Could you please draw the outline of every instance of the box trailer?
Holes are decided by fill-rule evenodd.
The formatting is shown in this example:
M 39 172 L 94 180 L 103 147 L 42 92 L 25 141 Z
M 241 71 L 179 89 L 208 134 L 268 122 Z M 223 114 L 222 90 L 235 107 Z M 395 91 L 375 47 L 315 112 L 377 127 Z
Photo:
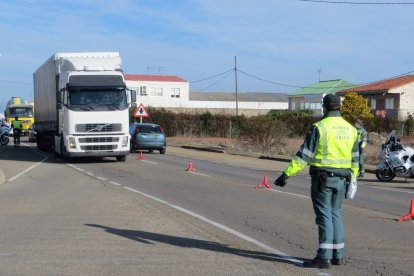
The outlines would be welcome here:
M 131 102 L 136 102 L 136 92 L 127 90 L 121 68 L 121 58 L 118 52 L 95 52 L 91 53 L 56 53 L 34 72 L 34 103 L 36 107 L 35 118 L 37 130 L 37 147 L 43 150 L 52 150 L 66 159 L 73 157 L 104 157 L 113 156 L 119 161 L 125 161 L 130 146 L 129 125 L 129 109 Z

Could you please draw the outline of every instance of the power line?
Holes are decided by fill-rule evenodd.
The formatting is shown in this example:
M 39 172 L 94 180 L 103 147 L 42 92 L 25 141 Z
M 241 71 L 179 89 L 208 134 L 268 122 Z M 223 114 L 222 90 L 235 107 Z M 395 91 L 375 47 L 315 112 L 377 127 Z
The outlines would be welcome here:
M 345 1 L 337 1 L 311 0 L 299 0 L 297 1 L 308 2 L 322 3 L 331 4 L 341 4 L 360 5 L 414 5 L 414 2 L 365 2 Z
M 250 77 L 257 79 L 261 81 L 266 82 L 277 85 L 282 86 L 298 88 L 304 88 L 301 86 L 286 84 L 284 84 L 268 80 L 261 78 L 245 72 L 238 69 L 238 73 L 239 72 Z
M 218 74 L 205 78 L 195 81 L 189 83 L 194 83 L 203 81 L 218 77 L 219 76 L 226 75 L 217 81 L 199 90 L 198 92 L 202 92 L 211 87 L 217 84 L 228 77 L 229 77 L 232 72 L 236 71 L 251 78 L 257 79 L 257 80 L 268 83 L 280 86 L 296 88 L 309 88 L 312 86 L 304 86 L 282 83 L 265 79 L 261 77 L 256 76 L 250 73 L 248 73 L 237 68 L 233 68 L 231 69 L 226 71 L 222 73 Z M 336 86 L 336 88 L 341 88 L 345 89 L 350 88 L 356 86 L 361 86 L 370 84 L 384 81 L 400 77 L 412 74 L 414 73 L 414 71 L 410 71 L 405 73 L 404 73 L 387 78 L 379 80 L 351 85 L 348 85 Z M 321 87 L 311 87 L 314 89 L 325 89 L 327 88 Z
M 281 86 L 299 88 L 305 88 L 322 89 L 326 89 L 326 87 L 319 87 L 301 86 L 288 84 L 284 84 L 264 79 L 245 72 L 238 69 L 237 68 L 238 72 L 239 72 L 252 78 L 265 82 Z M 405 73 L 390 77 L 390 78 L 363 83 L 352 85 L 335 86 L 337 87 L 335 88 L 345 88 L 343 89 L 350 88 L 356 86 L 368 85 L 369 84 L 375 83 L 392 79 L 412 74 L 414 71 L 410 71 Z
M 195 83 L 207 80 L 218 77 L 219 76 L 223 75 L 227 73 L 235 71 L 234 70 L 234 68 L 232 68 L 222 73 L 214 75 L 209 77 L 194 81 L 190 81 L 190 83 Z
M 235 69 L 231 69 L 233 70 L 227 71 L 227 74 L 225 76 L 221 78 L 217 81 L 203 88 L 196 92 L 202 92 L 215 85 L 219 83 L 230 76 L 234 70 Z

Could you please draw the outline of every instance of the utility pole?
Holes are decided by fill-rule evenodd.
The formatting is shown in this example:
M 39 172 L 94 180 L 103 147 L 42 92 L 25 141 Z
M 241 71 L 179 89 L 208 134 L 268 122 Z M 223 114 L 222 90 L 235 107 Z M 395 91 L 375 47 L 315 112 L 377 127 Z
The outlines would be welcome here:
M 320 77 L 322 72 L 322 68 L 319 68 L 317 72 L 318 72 L 319 77 L 319 81 L 320 83 L 321 79 Z
M 238 89 L 237 72 L 237 60 L 236 55 L 234 59 L 235 61 L 235 69 L 234 67 L 235 73 L 235 87 L 236 103 L 236 116 L 238 116 Z

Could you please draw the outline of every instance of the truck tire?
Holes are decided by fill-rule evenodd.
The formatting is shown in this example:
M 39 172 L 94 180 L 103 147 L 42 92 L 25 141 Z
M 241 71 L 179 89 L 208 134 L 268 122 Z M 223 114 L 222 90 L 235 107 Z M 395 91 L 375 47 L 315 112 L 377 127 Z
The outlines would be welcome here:
M 117 156 L 116 159 L 118 162 L 125 162 L 126 160 L 126 156 Z
M 63 161 L 67 163 L 71 161 L 71 158 L 70 157 L 66 155 L 66 151 L 64 146 L 63 141 L 61 141 L 60 146 L 61 157 Z

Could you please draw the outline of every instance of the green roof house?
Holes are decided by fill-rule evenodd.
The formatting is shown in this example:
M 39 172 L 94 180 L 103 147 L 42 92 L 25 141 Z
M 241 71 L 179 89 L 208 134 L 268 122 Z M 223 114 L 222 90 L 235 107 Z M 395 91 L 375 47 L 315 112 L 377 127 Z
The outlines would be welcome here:
M 292 93 L 287 95 L 289 103 L 289 110 L 310 110 L 317 114 L 322 114 L 322 105 L 321 105 L 323 97 L 328 94 L 334 94 L 339 91 L 357 86 L 346 81 L 340 79 L 338 80 L 321 81 L 310 85 L 306 87 L 303 87 Z

